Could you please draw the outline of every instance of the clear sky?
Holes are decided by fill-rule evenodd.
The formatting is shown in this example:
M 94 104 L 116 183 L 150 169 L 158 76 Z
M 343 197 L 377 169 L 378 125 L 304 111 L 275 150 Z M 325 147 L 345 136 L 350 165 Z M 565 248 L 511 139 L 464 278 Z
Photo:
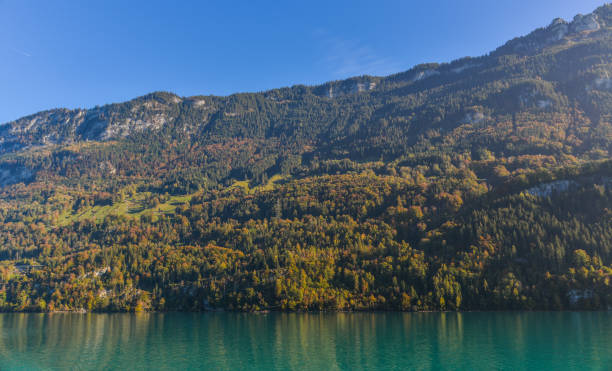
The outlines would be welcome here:
M 154 91 L 170 91 L 182 96 L 203 94 L 226 95 L 236 92 L 257 91 L 297 84 L 314 84 L 363 74 L 384 75 L 409 69 L 413 65 L 425 62 L 446 62 L 465 56 L 477 56 L 489 52 L 513 37 L 523 35 L 538 27 L 547 26 L 555 16 L 570 20 L 576 13 L 590 13 L 604 0 L 404 0 L 393 1 L 329 0 L 241 1 L 73 0 L 0 0 L 0 123 L 42 110 L 59 107 L 78 108 L 123 101 Z

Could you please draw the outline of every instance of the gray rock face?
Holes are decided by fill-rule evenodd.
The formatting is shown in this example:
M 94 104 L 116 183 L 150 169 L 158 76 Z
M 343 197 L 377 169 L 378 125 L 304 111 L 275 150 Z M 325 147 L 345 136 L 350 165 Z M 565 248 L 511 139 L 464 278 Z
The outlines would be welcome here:
M 373 90 L 376 86 L 376 83 L 372 82 L 368 82 L 370 83 L 357 83 L 356 86 L 356 92 L 361 92 L 369 90 Z
M 78 125 L 75 130 L 78 135 L 77 139 L 94 140 L 107 140 L 126 137 L 135 132 L 141 132 L 147 129 L 160 129 L 169 119 L 168 115 L 164 113 L 165 107 L 150 102 L 146 102 L 140 106 L 133 107 L 129 115 L 122 115 L 112 111 L 105 107 L 89 110 L 82 121 Z M 138 114 L 143 112 L 147 114 Z
M 425 71 L 420 71 L 416 73 L 415 74 L 412 78 L 411 80 L 414 82 L 426 79 L 429 77 L 433 76 L 438 75 L 441 73 L 435 70 L 423 70 Z
M 456 73 L 454 74 L 459 74 L 467 70 L 479 67 L 481 66 L 481 64 L 473 63 L 467 63 L 462 65 L 461 65 L 452 69 L 451 68 L 451 72 Z
M 534 87 L 529 87 L 519 94 L 518 99 L 520 104 L 524 107 L 528 107 L 540 109 L 545 109 L 549 108 L 553 106 L 553 102 L 550 98 L 534 89 Z
M 542 197 L 547 197 L 551 195 L 556 192 L 565 192 L 569 190 L 571 186 L 576 185 L 576 182 L 568 180 L 560 180 L 547 183 L 541 184 L 537 186 L 527 189 L 527 193 L 535 196 Z
M 330 98 L 335 98 L 352 94 L 355 94 L 368 91 L 375 89 L 377 85 L 375 81 L 367 80 L 357 81 L 356 82 L 355 79 L 329 83 L 324 85 L 323 92 L 318 94 Z
M 0 125 L 0 154 L 15 151 L 26 147 L 59 144 L 68 144 L 83 140 L 95 140 L 102 141 L 123 138 L 137 132 L 159 129 L 173 119 L 171 111 L 174 106 L 182 102 L 178 97 L 161 102 L 157 100 L 152 95 L 122 104 L 98 107 L 87 110 L 81 109 L 70 110 L 66 109 L 59 109 L 42 112 Z
M 568 23 L 564 20 L 560 18 L 556 18 L 551 24 L 548 28 L 549 34 L 548 42 L 557 42 L 563 39 L 569 32 L 569 27 Z
M 598 18 L 596 14 L 590 14 L 586 15 L 576 15 L 573 21 L 570 25 L 571 32 L 577 32 L 592 31 L 600 29 L 600 25 L 597 18 Z
M 116 174 L 116 168 L 109 162 L 110 161 L 100 162 L 99 167 L 100 169 L 103 174 L 113 175 Z
M 585 89 L 588 93 L 593 90 L 608 91 L 612 91 L 612 77 L 610 77 L 610 73 L 606 70 L 602 70 L 597 73 L 590 81 L 585 81 Z
M 539 29 L 523 37 L 520 37 L 510 41 L 496 51 L 502 54 L 509 51 L 523 53 L 533 53 L 555 44 L 562 43 L 567 39 L 577 35 L 584 36 L 582 34 L 610 27 L 612 16 L 612 5 L 609 4 L 601 7 L 591 14 L 575 16 L 573 20 L 569 23 L 561 18 L 554 19 L 548 27 Z
M 486 118 L 485 116 L 482 112 L 478 111 L 470 111 L 472 112 L 467 112 L 461 122 L 461 123 L 466 124 L 476 124 L 482 122 Z
M 547 99 L 541 99 L 543 100 L 538 100 L 536 103 L 537 107 L 541 109 L 545 109 L 551 107 L 553 102 Z

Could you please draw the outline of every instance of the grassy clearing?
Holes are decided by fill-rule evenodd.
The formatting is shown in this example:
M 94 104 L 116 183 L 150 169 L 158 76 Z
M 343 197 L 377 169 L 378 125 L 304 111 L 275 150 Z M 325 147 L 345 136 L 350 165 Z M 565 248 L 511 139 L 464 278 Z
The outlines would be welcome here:
M 197 192 L 192 194 L 186 195 L 168 196 L 167 200 L 152 207 L 148 206 L 146 200 L 153 195 L 149 192 L 137 192 L 112 205 L 98 206 L 89 207 L 75 211 L 71 209 L 65 210 L 58 218 L 55 224 L 59 226 L 64 226 L 76 222 L 84 220 L 93 220 L 100 223 L 106 216 L 111 215 L 125 216 L 131 218 L 138 218 L 142 215 L 158 215 L 163 214 L 170 215 L 174 213 L 177 207 L 187 204 L 191 201 L 192 197 L 198 194 Z M 245 192 L 251 194 L 259 192 L 272 190 L 280 182 L 288 180 L 289 176 L 277 174 L 270 178 L 266 184 L 251 188 L 248 181 L 237 181 L 230 187 L 239 187 L 243 188 Z M 58 199 L 69 196 L 57 195 Z
M 273 189 L 275 185 L 282 182 L 290 179 L 290 175 L 285 175 L 277 174 L 268 179 L 267 184 L 256 187 L 255 187 L 254 191 L 268 191 Z
M 237 187 L 241 187 L 245 192 L 249 194 L 253 194 L 257 192 L 266 191 L 272 190 L 276 185 L 282 182 L 290 179 L 289 175 L 276 174 L 267 180 L 266 184 L 261 185 L 251 188 L 248 180 L 240 181 L 235 181 L 230 187 L 234 188 Z
M 251 189 L 250 191 L 249 181 L 245 180 L 243 181 L 236 181 L 229 187 L 232 188 L 236 188 L 238 187 L 243 188 L 246 193 L 250 193 Z
M 168 200 L 153 207 L 147 207 L 145 201 L 152 194 L 149 192 L 140 192 L 119 202 L 115 202 L 113 205 L 95 206 L 79 210 L 75 212 L 72 210 L 68 210 L 61 215 L 57 221 L 57 225 L 61 226 L 66 225 L 83 220 L 92 220 L 99 222 L 109 215 L 120 215 L 132 218 L 137 218 L 142 215 L 165 214 L 173 214 L 177 208 L 190 202 L 191 198 L 198 193 L 187 195 L 169 196 Z

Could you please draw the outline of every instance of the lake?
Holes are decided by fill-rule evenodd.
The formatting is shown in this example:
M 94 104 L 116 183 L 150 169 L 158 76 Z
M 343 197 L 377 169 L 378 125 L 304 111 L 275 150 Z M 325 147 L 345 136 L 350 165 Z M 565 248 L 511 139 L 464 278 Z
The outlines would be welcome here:
M 255 370 L 368 370 L 441 369 L 464 370 L 486 369 L 513 370 L 557 370 L 612 369 L 612 312 L 471 312 L 467 313 L 338 313 L 294 314 L 280 313 L 258 314 L 228 313 L 78 314 L 0 314 L 0 369 L 46 369 L 50 368 L 105 369 L 190 369 L 198 368 L 218 370 L 242 369 Z

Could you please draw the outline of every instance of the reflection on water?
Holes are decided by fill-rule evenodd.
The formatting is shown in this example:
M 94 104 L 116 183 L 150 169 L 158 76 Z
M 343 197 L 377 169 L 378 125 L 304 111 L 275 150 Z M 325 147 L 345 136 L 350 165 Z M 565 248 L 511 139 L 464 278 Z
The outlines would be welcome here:
M 263 369 L 311 369 L 315 370 L 356 369 L 563 369 L 606 368 L 612 366 L 612 312 L 576 313 L 534 312 L 505 313 L 409 313 L 262 314 L 218 313 L 192 314 L 0 314 L 0 368 L 86 368 L 107 369 L 154 368 Z

